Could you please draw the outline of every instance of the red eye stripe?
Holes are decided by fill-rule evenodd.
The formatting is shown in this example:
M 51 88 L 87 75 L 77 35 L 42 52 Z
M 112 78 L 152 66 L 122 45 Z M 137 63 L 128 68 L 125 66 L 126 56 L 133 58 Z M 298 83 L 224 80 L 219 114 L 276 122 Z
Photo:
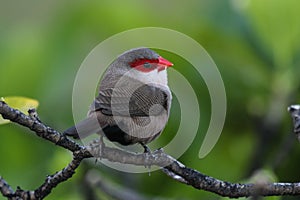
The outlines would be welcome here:
M 155 70 L 153 69 L 158 69 L 158 73 L 159 72 L 166 69 L 168 67 L 174 66 L 172 65 L 174 64 L 169 61 L 160 56 L 159 55 L 158 59 L 143 59 L 135 60 L 134 62 L 130 63 L 129 63 L 131 67 L 139 71 L 144 72 L 149 72 Z
M 149 65 L 151 66 L 146 68 L 146 66 L 145 68 L 143 64 L 139 65 L 135 66 L 137 67 L 132 67 L 135 69 L 142 72 L 148 72 L 152 71 L 157 68 L 157 64 L 154 63 Z
M 157 60 L 143 59 L 139 59 L 141 60 L 137 60 L 131 63 L 130 64 L 131 67 L 139 71 L 147 73 L 148 72 L 150 72 L 157 68 L 157 65 L 159 61 Z M 147 63 L 148 63 L 149 66 L 145 67 L 144 64 Z
M 140 59 L 135 61 L 131 63 L 130 62 L 130 66 L 134 68 L 138 66 L 140 66 L 148 62 L 148 63 L 152 64 L 150 63 L 158 63 L 158 60 L 143 59 Z

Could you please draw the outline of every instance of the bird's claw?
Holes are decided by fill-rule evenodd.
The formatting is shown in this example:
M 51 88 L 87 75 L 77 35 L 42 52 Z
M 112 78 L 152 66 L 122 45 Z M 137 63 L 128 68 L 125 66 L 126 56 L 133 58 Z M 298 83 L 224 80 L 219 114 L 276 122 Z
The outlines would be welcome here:
M 105 146 L 105 144 L 103 140 L 103 136 L 101 134 L 99 141 L 99 147 L 98 156 L 97 159 L 98 157 L 101 161 L 103 154 L 103 150 Z
M 145 152 L 143 153 L 144 157 L 144 167 L 149 170 L 148 171 L 149 177 L 151 174 L 151 168 L 152 160 L 153 160 L 155 159 L 153 153 L 152 155 L 151 151 L 149 152 Z
M 160 148 L 159 148 L 153 152 L 156 154 L 160 154 L 164 153 L 164 151 L 162 147 Z
M 96 158 L 95 163 L 97 163 L 97 161 L 102 159 L 103 155 L 104 147 L 105 149 L 105 144 L 103 140 L 103 135 L 102 137 L 101 135 L 99 140 L 95 140 L 91 141 L 90 145 L 89 143 L 90 150 L 92 155 Z
M 143 146 L 144 150 L 144 154 L 143 152 L 144 160 L 144 167 L 149 169 L 149 175 L 150 173 L 151 163 L 152 163 L 151 161 L 153 158 L 154 157 L 152 153 L 151 152 L 151 151 L 148 146 L 147 146 L 143 143 L 139 143 Z

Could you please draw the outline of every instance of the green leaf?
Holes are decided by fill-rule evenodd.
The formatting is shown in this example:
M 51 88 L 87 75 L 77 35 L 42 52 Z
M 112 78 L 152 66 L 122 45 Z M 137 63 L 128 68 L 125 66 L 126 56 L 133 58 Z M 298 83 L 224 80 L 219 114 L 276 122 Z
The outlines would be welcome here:
M 39 103 L 37 100 L 31 99 L 26 97 L 16 96 L 13 96 L 9 97 L 1 97 L 0 100 L 5 102 L 6 103 L 10 106 L 14 108 L 19 110 L 24 113 L 27 113 L 28 109 L 33 108 L 37 108 Z M 3 119 L 1 115 L 0 116 L 0 125 L 3 124 L 9 123 L 11 121 Z

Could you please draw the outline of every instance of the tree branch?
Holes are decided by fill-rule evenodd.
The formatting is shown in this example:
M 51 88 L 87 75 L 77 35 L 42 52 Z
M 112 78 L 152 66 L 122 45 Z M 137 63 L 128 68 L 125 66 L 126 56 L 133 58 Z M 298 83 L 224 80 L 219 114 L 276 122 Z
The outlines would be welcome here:
M 77 168 L 83 159 L 93 157 L 93 155 L 101 155 L 101 159 L 106 159 L 112 162 L 117 162 L 127 164 L 139 165 L 144 166 L 146 162 L 149 165 L 155 165 L 163 168 L 167 175 L 175 180 L 185 184 L 190 185 L 197 189 L 204 190 L 215 193 L 219 195 L 233 198 L 253 196 L 261 195 L 262 196 L 289 195 L 300 195 L 300 183 L 267 183 L 262 185 L 252 184 L 231 183 L 213 178 L 203 174 L 193 169 L 187 167 L 183 164 L 172 157 L 166 154 L 161 150 L 154 151 L 151 156 L 148 157 L 143 154 L 136 154 L 105 146 L 98 140 L 86 147 L 76 143 L 58 132 L 42 123 L 41 121 L 36 118 L 28 116 L 15 109 L 12 108 L 2 101 L 0 101 L 0 113 L 3 117 L 28 128 L 37 134 L 36 135 L 45 139 L 72 152 L 73 152 L 73 159 L 68 166 L 52 175 L 47 177 L 45 181 L 38 189 L 31 191 L 26 191 L 19 188 L 14 192 L 1 176 L 0 179 L 0 190 L 3 196 L 13 199 L 23 198 L 30 199 L 41 199 L 50 194 L 51 190 L 58 185 L 58 184 L 71 178 Z
M 149 200 L 151 199 L 147 197 L 137 193 L 137 192 L 133 190 L 120 185 L 114 184 L 110 182 L 106 179 L 101 176 L 100 175 L 98 171 L 94 170 L 89 170 L 86 175 L 85 177 L 86 183 L 90 185 L 92 187 L 96 188 L 101 191 L 108 195 L 110 197 L 116 200 Z
M 0 190 L 3 196 L 6 197 L 10 197 L 12 196 L 14 192 L 13 190 L 4 179 L 0 176 Z

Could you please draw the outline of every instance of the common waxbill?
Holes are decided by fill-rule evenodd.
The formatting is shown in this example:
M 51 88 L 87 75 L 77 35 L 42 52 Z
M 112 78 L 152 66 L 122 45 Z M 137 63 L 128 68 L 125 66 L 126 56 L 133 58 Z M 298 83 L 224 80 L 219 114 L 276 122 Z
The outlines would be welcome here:
M 139 143 L 144 147 L 146 153 L 150 150 L 145 145 L 158 137 L 164 128 L 168 120 L 171 103 L 171 93 L 167 83 L 167 73 L 166 68 L 173 65 L 171 62 L 163 58 L 155 52 L 147 48 L 136 48 L 125 52 L 112 62 L 105 73 L 100 83 L 99 92 L 97 96 L 91 105 L 86 119 L 80 122 L 76 125 L 66 130 L 63 134 L 76 138 L 81 137 L 85 137 L 93 133 L 104 134 L 110 141 L 119 143 L 123 145 L 129 145 Z

